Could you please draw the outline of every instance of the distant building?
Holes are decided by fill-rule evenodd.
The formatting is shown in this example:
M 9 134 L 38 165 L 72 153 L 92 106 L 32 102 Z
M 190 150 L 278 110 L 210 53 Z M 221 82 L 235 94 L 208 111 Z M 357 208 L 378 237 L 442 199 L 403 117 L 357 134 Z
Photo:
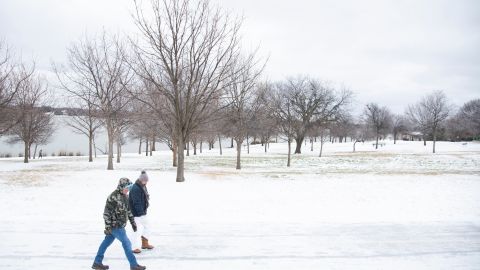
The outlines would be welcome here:
M 406 132 L 401 134 L 401 139 L 405 141 L 421 141 L 423 138 L 423 133 L 418 131 L 414 131 L 412 132 Z

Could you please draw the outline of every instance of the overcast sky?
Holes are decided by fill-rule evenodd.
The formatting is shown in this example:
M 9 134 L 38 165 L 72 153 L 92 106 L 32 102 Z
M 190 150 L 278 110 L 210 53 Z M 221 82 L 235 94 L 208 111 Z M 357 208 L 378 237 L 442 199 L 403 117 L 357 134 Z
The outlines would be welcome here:
M 361 1 L 353 0 L 280 1 L 276 0 L 224 0 L 217 3 L 232 13 L 245 16 L 243 34 L 246 43 L 253 47 L 260 45 L 262 55 L 269 58 L 265 74 L 270 80 L 278 80 L 293 75 L 304 74 L 345 85 L 356 93 L 356 104 L 357 112 L 367 102 L 372 101 L 388 106 L 395 112 L 402 114 L 406 105 L 417 101 L 419 97 L 437 89 L 444 90 L 452 103 L 457 105 L 474 98 L 480 98 L 480 0 L 365 0 Z M 26 59 L 36 59 L 38 68 L 45 72 L 51 70 L 52 61 L 62 63 L 65 58 L 65 48 L 85 33 L 94 34 L 104 30 L 126 33 L 134 31 L 130 15 L 134 0 L 0 0 L 0 36 Z

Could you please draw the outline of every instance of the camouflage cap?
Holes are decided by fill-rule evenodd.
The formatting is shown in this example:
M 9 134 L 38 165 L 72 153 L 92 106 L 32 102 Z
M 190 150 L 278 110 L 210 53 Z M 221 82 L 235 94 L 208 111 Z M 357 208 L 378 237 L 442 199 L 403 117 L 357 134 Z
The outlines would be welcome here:
M 124 177 L 120 179 L 118 184 L 117 189 L 121 190 L 127 188 L 129 188 L 132 184 L 132 182 L 127 178 Z

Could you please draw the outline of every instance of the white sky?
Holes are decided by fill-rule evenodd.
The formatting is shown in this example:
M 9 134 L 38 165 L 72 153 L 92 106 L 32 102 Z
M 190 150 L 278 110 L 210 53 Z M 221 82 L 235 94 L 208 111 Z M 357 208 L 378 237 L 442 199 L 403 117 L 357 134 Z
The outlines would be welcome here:
M 245 21 L 243 30 L 245 41 L 253 47 L 260 45 L 261 53 L 270 57 L 265 73 L 269 79 L 276 80 L 292 75 L 304 74 L 346 85 L 356 93 L 356 111 L 361 111 L 366 102 L 373 101 L 389 107 L 395 112 L 402 113 L 406 105 L 417 101 L 419 97 L 433 90 L 442 89 L 456 106 L 474 98 L 480 98 L 480 1 L 472 0 L 365 0 L 361 1 L 351 0 L 284 1 L 266 0 L 215 0 L 223 7 L 235 14 L 245 16 Z M 36 58 L 38 68 L 48 73 L 51 68 L 51 61 L 63 62 L 65 58 L 65 48 L 85 33 L 94 34 L 103 30 L 127 33 L 134 30 L 130 15 L 134 0 L 0 0 L 0 36 L 26 59 Z

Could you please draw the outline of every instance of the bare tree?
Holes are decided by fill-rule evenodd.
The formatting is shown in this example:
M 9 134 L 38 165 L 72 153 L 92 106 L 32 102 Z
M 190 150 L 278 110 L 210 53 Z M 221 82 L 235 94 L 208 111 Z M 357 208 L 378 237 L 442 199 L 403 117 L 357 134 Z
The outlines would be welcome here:
M 357 151 L 356 150 L 356 144 L 359 142 L 363 142 L 373 137 L 371 130 L 368 125 L 363 122 L 365 121 L 360 120 L 355 124 L 353 124 L 352 141 L 353 139 L 353 152 Z
M 458 113 L 448 118 L 445 123 L 445 132 L 448 137 L 451 141 L 457 141 L 467 139 L 474 138 L 475 134 L 472 130 L 471 127 L 471 122 L 470 122 L 465 118 L 461 116 L 461 113 Z
M 337 121 L 332 121 L 330 125 L 329 124 L 330 134 L 333 137 L 338 137 L 338 141 L 339 143 L 346 142 L 349 135 L 351 135 L 352 128 L 353 126 L 353 122 L 351 114 L 347 111 L 339 111 L 334 119 Z
M 370 103 L 366 105 L 364 112 L 364 119 L 365 123 L 371 127 L 375 134 L 376 143 L 375 144 L 375 149 L 378 149 L 378 142 L 381 135 L 385 135 L 391 126 L 391 114 L 387 107 L 381 107 L 375 103 Z
M 291 95 L 289 91 L 289 87 L 284 83 L 278 83 L 274 85 L 268 85 L 267 90 L 269 93 L 270 99 L 269 105 L 273 113 L 278 124 L 280 135 L 281 133 L 287 142 L 288 146 L 287 163 L 287 167 L 291 167 L 291 144 L 295 136 L 296 132 L 296 119 L 294 115 L 295 113 L 293 109 Z
M 328 128 L 324 127 L 320 127 L 319 130 L 318 136 L 320 143 L 319 157 L 322 157 L 323 149 L 325 142 L 329 141 L 328 140 L 328 136 L 330 132 L 330 131 Z
M 466 121 L 466 125 L 469 130 L 476 136 L 480 136 L 480 99 L 474 99 L 464 104 L 460 109 L 458 113 L 458 116 Z
M 224 86 L 230 81 L 231 67 L 238 60 L 240 39 L 239 30 L 242 23 L 238 20 L 232 20 L 228 14 L 221 10 L 213 8 L 208 1 L 200 1 L 194 4 L 188 0 L 151 0 L 148 8 L 144 8 L 136 1 L 135 22 L 141 33 L 142 40 L 131 42 L 134 49 L 133 66 L 138 76 L 152 84 L 151 94 L 162 96 L 167 101 L 163 109 L 169 115 L 174 126 L 174 136 L 173 140 L 178 150 L 178 161 L 176 182 L 184 182 L 184 154 L 185 144 L 192 133 L 205 123 L 217 111 L 210 108 L 208 104 L 219 103 Z M 142 98 L 142 101 L 156 111 L 157 115 L 161 110 L 149 99 Z M 145 11 L 151 12 L 151 17 L 146 16 Z M 139 95 L 143 97 L 152 95 Z
M 445 121 L 448 116 L 450 111 L 450 107 L 447 103 L 447 99 L 443 91 L 434 91 L 434 92 L 424 97 L 416 104 L 408 107 L 407 114 L 412 122 L 417 126 L 421 128 L 423 131 L 430 132 L 433 138 L 433 147 L 432 152 L 435 153 L 435 147 L 437 138 L 437 134 L 440 127 Z
M 93 105 L 94 109 L 99 112 L 99 116 L 102 120 L 106 128 L 108 139 L 108 161 L 107 170 L 113 170 L 113 146 L 116 134 L 115 119 L 118 113 L 122 111 L 128 102 L 126 96 L 126 86 L 132 81 L 132 74 L 128 65 L 124 62 L 126 53 L 122 44 L 116 36 L 108 37 L 105 31 L 100 37 L 90 39 L 86 37 L 67 49 L 67 67 L 58 68 L 54 66 L 60 86 L 73 95 Z
M 0 39 L 0 135 L 7 133 L 18 121 L 16 112 L 13 104 L 15 96 L 24 81 L 30 78 L 33 74 L 35 69 L 34 65 L 28 69 L 21 63 L 15 63 L 11 52 L 4 41 Z
M 407 121 L 404 116 L 396 114 L 392 115 L 392 131 L 394 140 L 394 144 L 396 144 L 398 134 L 404 132 L 408 130 L 407 127 L 408 126 Z
M 261 70 L 255 70 L 254 54 L 247 59 L 241 60 L 242 62 L 232 66 L 231 75 L 232 80 L 226 87 L 226 101 L 228 105 L 226 114 L 227 118 L 227 122 L 230 127 L 230 131 L 233 138 L 236 143 L 236 153 L 237 151 L 236 166 L 237 170 L 241 169 L 241 151 L 243 142 L 248 134 L 248 122 L 254 115 L 258 102 L 257 96 L 254 92 L 258 76 L 260 75 Z M 240 67 L 240 71 L 236 70 Z
M 295 153 L 301 153 L 302 144 L 308 131 L 312 126 L 313 122 L 326 123 L 335 121 L 339 111 L 349 102 L 351 95 L 350 91 L 343 89 L 339 93 L 325 83 L 305 76 L 301 77 L 291 78 L 287 80 L 286 85 L 290 93 L 291 102 L 290 102 L 292 111 L 295 118 L 295 130 L 296 134 L 295 136 L 296 146 Z
M 22 69 L 21 74 L 17 76 L 17 80 L 20 80 L 18 90 L 14 98 L 14 109 L 18 119 L 17 123 L 10 129 L 9 134 L 13 136 L 9 140 L 10 143 L 15 143 L 20 141 L 24 143 L 24 163 L 28 163 L 31 155 L 30 149 L 33 144 L 40 145 L 47 143 L 53 132 L 53 118 L 50 113 L 46 113 L 40 108 L 48 99 L 49 95 L 48 88 L 44 80 L 37 75 L 26 75 L 30 72 Z M 27 77 L 29 79 L 23 79 Z
M 116 162 L 120 164 L 122 152 L 122 147 L 126 142 L 127 138 L 126 137 L 127 132 L 132 122 L 132 113 L 126 110 L 123 110 L 116 113 L 114 119 L 113 118 L 114 124 L 113 123 L 114 129 L 114 140 L 116 144 L 116 151 L 117 155 Z
M 100 115 L 96 108 L 94 104 L 93 96 L 91 92 L 87 92 L 82 98 L 78 98 L 75 94 L 72 98 L 77 101 L 75 104 L 80 107 L 73 111 L 75 112 L 69 116 L 67 122 L 66 120 L 66 125 L 70 127 L 75 133 L 80 134 L 87 136 L 88 140 L 89 158 L 89 162 L 93 161 L 94 144 L 94 140 L 96 132 L 103 124 L 99 117 Z
M 267 81 L 258 85 L 255 92 L 257 103 L 255 107 L 254 105 L 255 110 L 253 113 L 253 117 L 249 123 L 249 133 L 257 133 L 256 135 L 260 137 L 261 141 L 264 145 L 264 152 L 266 153 L 271 140 L 278 132 L 277 121 L 275 118 L 274 112 L 270 109 L 269 103 L 270 103 L 268 90 L 272 87 Z
M 130 122 L 128 126 L 128 132 L 131 139 L 139 139 L 139 145 L 138 154 L 142 154 L 142 143 L 145 143 L 145 154 L 148 155 L 149 150 L 149 146 L 154 139 L 159 137 L 159 131 L 161 127 L 160 120 L 151 116 L 155 114 L 153 111 L 142 103 L 137 100 L 133 100 L 130 105 L 131 111 L 129 116 Z

